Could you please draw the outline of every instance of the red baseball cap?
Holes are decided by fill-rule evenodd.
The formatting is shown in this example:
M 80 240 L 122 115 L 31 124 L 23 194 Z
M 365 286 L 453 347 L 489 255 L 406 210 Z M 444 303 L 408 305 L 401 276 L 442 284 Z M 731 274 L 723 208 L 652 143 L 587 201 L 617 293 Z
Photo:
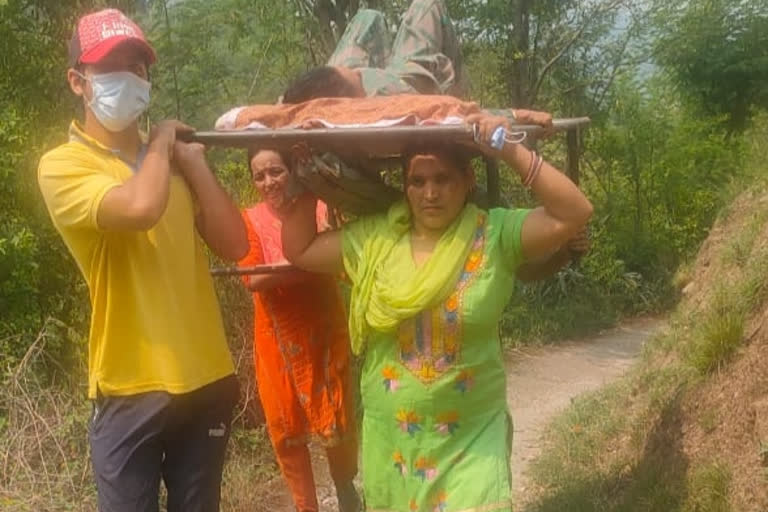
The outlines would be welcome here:
M 133 44 L 140 48 L 146 55 L 149 64 L 153 64 L 157 58 L 154 51 L 147 41 L 141 29 L 136 24 L 117 9 L 105 9 L 100 11 L 83 16 L 77 23 L 69 48 L 70 60 L 70 66 L 74 67 L 78 64 L 95 64 L 105 57 L 120 44 Z

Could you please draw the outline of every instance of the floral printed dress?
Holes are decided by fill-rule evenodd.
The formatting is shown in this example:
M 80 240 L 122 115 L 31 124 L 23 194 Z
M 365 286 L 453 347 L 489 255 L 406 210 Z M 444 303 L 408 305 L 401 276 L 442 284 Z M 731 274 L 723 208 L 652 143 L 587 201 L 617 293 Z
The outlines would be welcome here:
M 253 293 L 254 315 L 254 360 L 259 398 L 262 404 L 270 437 L 275 446 L 304 444 L 312 438 L 332 447 L 348 434 L 353 419 L 349 409 L 349 341 L 344 308 L 340 291 L 333 277 L 319 274 L 307 278 L 301 283 Z M 284 262 L 281 239 L 281 223 L 263 201 L 242 213 L 250 245 L 249 253 L 238 263 L 243 267 Z M 317 214 L 318 227 L 322 225 L 327 209 L 319 202 Z M 243 281 L 247 283 L 250 277 L 245 275 Z
M 478 220 L 472 247 L 454 291 L 444 303 L 400 324 L 395 333 L 374 332 L 367 341 L 361 384 L 361 396 L 364 413 L 362 426 L 363 476 L 366 504 L 369 511 L 430 512 L 512 511 L 510 464 L 511 424 L 506 401 L 506 377 L 498 330 L 498 322 L 515 284 L 514 272 L 521 261 L 520 233 L 527 210 L 495 209 L 481 214 Z M 345 230 L 344 237 L 366 237 L 366 233 L 353 227 Z

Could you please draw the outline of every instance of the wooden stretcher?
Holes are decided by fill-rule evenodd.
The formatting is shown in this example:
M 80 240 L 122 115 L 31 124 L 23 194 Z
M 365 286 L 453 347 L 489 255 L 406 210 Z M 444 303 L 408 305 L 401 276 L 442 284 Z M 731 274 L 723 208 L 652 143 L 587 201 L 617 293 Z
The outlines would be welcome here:
M 210 146 L 247 149 L 253 147 L 282 151 L 289 150 L 298 144 L 305 144 L 314 151 L 332 153 L 346 159 L 381 161 L 397 157 L 409 147 L 427 145 L 431 143 L 470 143 L 474 136 L 472 127 L 467 125 L 423 125 L 361 128 L 329 128 L 306 130 L 298 129 L 212 131 L 196 132 L 186 137 L 187 141 L 200 143 Z M 337 177 L 301 176 L 303 184 L 332 206 L 334 197 L 342 194 L 350 205 L 366 205 L 377 199 L 383 205 L 397 192 L 393 189 L 382 189 L 383 184 L 361 178 Z M 486 187 L 480 202 L 487 207 L 498 206 L 501 202 L 498 164 L 494 159 L 484 158 L 486 170 Z M 248 268 L 224 267 L 212 268 L 211 273 L 215 276 L 268 274 L 296 270 L 290 265 L 262 265 Z M 553 120 L 553 131 L 575 132 L 591 123 L 588 117 Z M 511 132 L 525 132 L 529 138 L 535 139 L 544 129 L 539 125 L 512 125 Z M 569 136 L 569 142 L 578 138 Z

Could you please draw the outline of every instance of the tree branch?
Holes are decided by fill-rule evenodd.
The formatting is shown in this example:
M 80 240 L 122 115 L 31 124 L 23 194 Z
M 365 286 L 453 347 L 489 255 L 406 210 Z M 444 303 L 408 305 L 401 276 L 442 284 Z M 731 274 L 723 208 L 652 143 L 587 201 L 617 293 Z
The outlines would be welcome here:
M 273 43 L 276 34 L 272 34 L 265 48 L 256 71 L 244 103 L 247 103 L 251 97 L 254 89 L 256 85 L 261 72 L 262 67 L 266 58 L 267 54 Z
M 325 46 L 327 51 L 331 52 L 335 44 L 335 38 L 331 24 L 331 20 L 335 19 L 335 7 L 330 0 L 318 0 L 314 8 L 314 12 L 319 24 L 319 35 Z
M 174 91 L 176 111 L 176 119 L 181 119 L 180 93 L 178 83 L 177 73 L 175 59 L 171 61 L 171 68 L 174 86 Z M 167 5 L 167 1 L 163 0 L 162 4 L 164 13 L 167 35 L 168 44 L 172 54 L 175 54 L 175 49 L 173 44 L 170 20 Z
M 586 28 L 587 24 L 583 24 L 571 38 L 557 53 L 554 57 L 547 62 L 538 77 L 531 92 L 530 101 L 531 104 L 535 103 L 544 80 L 551 69 L 580 38 Z
M 599 109 L 602 105 L 618 74 L 619 70 L 624 63 L 624 55 L 626 54 L 627 48 L 632 37 L 629 33 L 622 43 L 618 58 L 613 61 L 614 64 L 607 82 L 603 88 L 596 102 L 596 105 Z

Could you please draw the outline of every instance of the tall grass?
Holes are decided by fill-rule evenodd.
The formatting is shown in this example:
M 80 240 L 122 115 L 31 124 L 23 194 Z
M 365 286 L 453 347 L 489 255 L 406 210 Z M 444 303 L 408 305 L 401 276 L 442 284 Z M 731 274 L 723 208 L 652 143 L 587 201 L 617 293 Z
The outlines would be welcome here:
M 747 312 L 739 300 L 727 296 L 733 294 L 723 290 L 717 294 L 714 304 L 704 317 L 692 336 L 692 340 L 686 346 L 688 362 L 702 374 L 718 369 L 727 362 L 740 346 L 743 339 Z
M 75 375 L 62 371 L 51 372 L 52 361 L 47 354 L 48 343 L 61 343 L 60 336 L 67 330 L 59 323 L 50 319 L 16 366 L 7 369 L 0 382 L 0 509 L 4 512 L 55 512 L 96 510 L 96 492 L 89 459 L 88 430 L 91 408 L 81 383 L 84 367 Z M 245 367 L 252 360 L 246 352 L 244 357 L 239 357 L 242 399 L 235 413 L 233 433 L 228 450 L 222 489 L 222 511 L 238 512 L 266 510 L 259 486 L 273 477 L 276 469 L 264 427 L 255 423 L 251 408 L 255 400 L 252 377 Z
M 731 478 L 730 470 L 726 465 L 720 462 L 714 461 L 694 469 L 688 483 L 688 497 L 682 512 L 728 512 L 732 509 L 728 501 L 728 496 Z

